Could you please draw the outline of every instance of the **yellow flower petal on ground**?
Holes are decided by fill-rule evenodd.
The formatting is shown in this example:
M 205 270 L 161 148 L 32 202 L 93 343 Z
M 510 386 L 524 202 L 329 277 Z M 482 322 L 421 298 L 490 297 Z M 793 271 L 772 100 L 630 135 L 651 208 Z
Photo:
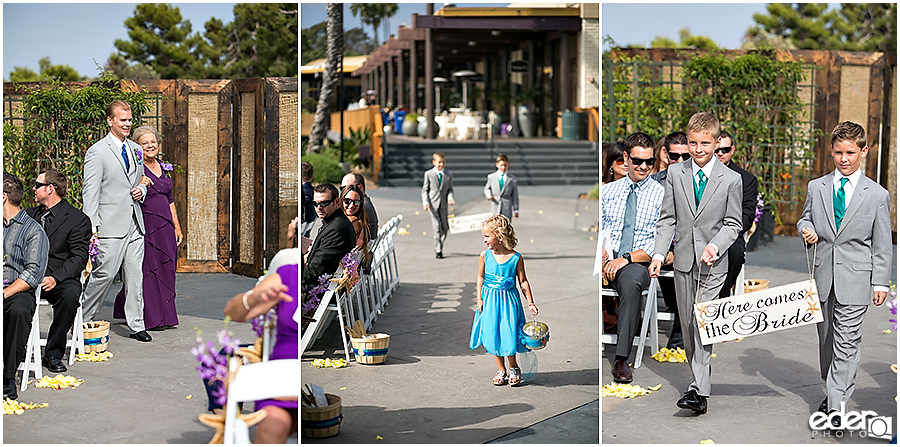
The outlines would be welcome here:
M 707 439 L 706 440 L 702 440 L 701 439 L 700 444 L 715 444 L 715 442 L 711 439 Z
M 592 241 L 594 240 L 594 237 L 592 236 L 588 239 Z
M 661 388 L 661 384 L 659 384 L 657 385 L 652 387 L 648 387 L 648 390 L 653 391 L 657 391 Z
M 534 243 L 534 239 L 532 239 L 531 238 L 530 243 Z
M 887 329 L 883 331 L 884 334 L 888 334 L 892 333 L 892 330 L 891 329 Z
M 419 215 L 419 211 L 415 211 L 415 215 Z
M 186 398 L 186 400 L 188 400 L 192 399 L 192 395 L 187 395 Z
M 376 440 L 382 440 L 384 439 L 380 436 L 376 436 Z
M 718 354 L 712 353 L 711 356 L 711 358 L 715 358 L 717 355 Z
M 579 217 L 579 213 L 577 211 L 575 214 L 575 217 Z
M 347 389 L 346 387 L 341 387 L 340 390 L 343 391 Z
M 428 235 L 426 234 L 428 233 L 423 231 L 423 236 Z
M 543 210 L 539 210 L 538 212 L 539 214 L 543 214 Z

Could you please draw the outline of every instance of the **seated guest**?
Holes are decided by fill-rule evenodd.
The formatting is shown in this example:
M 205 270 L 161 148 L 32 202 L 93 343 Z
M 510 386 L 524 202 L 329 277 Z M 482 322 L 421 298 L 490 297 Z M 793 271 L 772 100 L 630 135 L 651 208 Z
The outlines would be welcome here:
M 24 192 L 21 181 L 14 175 L 4 172 L 3 189 L 4 252 L 3 257 L 4 264 L 3 313 L 3 377 L 4 398 L 17 399 L 15 376 L 18 366 L 24 359 L 33 316 L 36 309 L 35 288 L 41 285 L 47 266 L 49 242 L 41 226 L 30 217 L 20 207 Z
M 307 162 L 301 162 L 301 175 L 303 198 L 301 213 L 302 223 L 300 228 L 301 236 L 309 238 L 316 219 L 316 214 L 314 206 L 312 205 L 314 192 L 314 189 L 311 183 L 314 176 L 314 169 L 311 163 Z
M 366 262 L 367 264 L 370 256 L 366 249 L 371 238 L 369 225 L 367 219 L 367 214 L 362 205 L 363 195 L 356 185 L 348 185 L 342 189 L 341 196 L 341 201 L 344 213 L 348 218 L 353 226 L 356 236 L 356 241 L 355 246 L 364 252 Z
M 45 273 L 41 282 L 42 295 L 53 307 L 53 320 L 49 329 L 46 349 L 43 354 L 42 363 L 50 372 L 59 373 L 68 371 L 62 359 L 66 346 L 66 336 L 73 323 L 79 306 L 82 289 L 81 274 L 86 267 L 91 233 L 91 223 L 87 215 L 70 204 L 65 198 L 68 182 L 64 174 L 56 169 L 44 168 L 38 176 L 33 188 L 36 201 L 39 205 L 26 210 L 27 215 L 42 225 L 49 240 L 49 256 Z
M 269 360 L 298 359 L 298 323 L 293 317 L 298 310 L 298 264 L 284 264 L 274 272 L 269 274 L 255 287 L 249 291 L 234 296 L 226 305 L 224 313 L 238 322 L 248 321 L 275 308 L 277 313 L 275 340 Z M 265 409 L 268 415 L 257 425 L 254 443 L 277 444 L 284 444 L 290 434 L 298 430 L 297 396 L 291 396 L 294 400 L 268 399 L 256 402 L 256 410 Z
M 336 271 L 340 263 L 341 258 L 351 251 L 355 245 L 356 237 L 353 226 L 342 210 L 337 190 L 333 185 L 325 183 L 316 186 L 314 192 L 314 204 L 318 218 L 322 220 L 322 224 L 309 251 L 306 255 L 302 275 L 302 291 L 305 293 L 318 285 L 318 278 L 324 274 L 331 275 Z
M 374 239 L 377 237 L 378 229 L 378 216 L 369 196 L 366 195 L 365 177 L 361 174 L 352 172 L 345 175 L 342 180 L 341 185 L 342 189 L 349 185 L 354 185 L 358 187 L 364 198 L 364 208 L 368 222 L 370 239 Z
M 617 340 L 613 373 L 614 381 L 628 384 L 634 379 L 628 364 L 634 337 L 638 331 L 641 312 L 642 292 L 649 287 L 650 279 L 648 268 L 655 242 L 657 221 L 664 193 L 664 186 L 648 178 L 653 165 L 654 142 L 646 133 L 638 132 L 627 136 L 624 141 L 624 154 L 628 167 L 628 173 L 624 178 L 601 186 L 602 228 L 610 230 L 611 245 L 619 249 L 610 254 L 603 248 L 603 275 L 615 288 L 619 295 Z
M 603 174 L 600 180 L 602 184 L 610 183 L 625 177 L 628 172 L 628 166 L 626 166 L 623 154 L 624 148 L 623 142 L 620 140 L 613 143 L 603 143 L 602 151 L 603 155 Z

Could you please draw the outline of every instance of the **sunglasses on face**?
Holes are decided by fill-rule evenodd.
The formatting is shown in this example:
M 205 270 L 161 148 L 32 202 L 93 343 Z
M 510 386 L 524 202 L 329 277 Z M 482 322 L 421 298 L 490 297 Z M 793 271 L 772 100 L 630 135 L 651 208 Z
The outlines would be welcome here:
M 720 148 L 717 148 L 713 151 L 717 154 L 726 154 L 730 153 L 733 148 L 734 147 L 724 147 Z
M 355 200 L 347 198 L 343 198 L 343 202 L 345 206 L 350 206 L 352 205 L 359 206 L 361 202 L 361 200 Z
M 675 153 L 669 152 L 668 155 L 669 159 L 676 162 L 680 160 L 686 161 L 687 160 L 691 157 L 689 152 L 681 153 Z
M 624 157 L 619 157 L 614 160 L 616 164 L 621 165 L 625 163 Z
M 656 158 L 652 157 L 647 159 L 643 159 L 635 157 L 630 157 L 632 162 L 633 163 L 635 167 L 637 167 L 644 163 L 646 163 L 648 167 L 652 167 L 652 166 L 655 162 Z
M 330 206 L 334 201 L 334 199 L 328 199 L 330 200 L 326 200 L 318 202 L 312 202 L 313 206 L 317 208 L 324 208 Z
M 35 180 L 33 189 L 38 189 L 45 186 L 49 186 L 53 184 L 51 183 L 44 183 L 36 181 Z

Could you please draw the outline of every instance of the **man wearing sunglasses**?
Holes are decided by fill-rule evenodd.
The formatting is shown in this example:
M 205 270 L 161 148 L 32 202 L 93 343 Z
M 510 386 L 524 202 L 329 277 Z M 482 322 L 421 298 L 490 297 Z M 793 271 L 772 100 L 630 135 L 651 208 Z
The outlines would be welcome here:
M 351 223 L 342 210 L 338 197 L 338 191 L 333 184 L 324 183 L 316 186 L 314 190 L 313 203 L 317 216 L 322 222 L 321 226 L 308 253 L 304 258 L 301 284 L 303 294 L 318 285 L 320 276 L 324 274 L 330 275 L 335 272 L 340 263 L 341 258 L 351 251 L 355 245 L 356 235 Z
M 719 297 L 726 297 L 731 296 L 733 287 L 745 261 L 745 254 L 746 242 L 744 236 L 753 224 L 757 202 L 758 184 L 757 178 L 750 173 L 731 161 L 736 149 L 736 145 L 731 134 L 724 130 L 720 131 L 721 137 L 715 151 L 716 157 L 724 164 L 736 172 L 741 176 L 743 192 L 742 203 L 742 229 L 735 241 L 728 250 L 728 272 Z
M 671 133 L 665 137 L 661 152 L 664 151 L 669 161 L 669 166 L 690 159 L 690 155 L 686 133 L 679 131 Z M 651 175 L 651 178 L 662 184 L 666 179 L 668 172 L 668 168 Z
M 616 382 L 629 383 L 634 379 L 628 364 L 634 337 L 638 331 L 641 309 L 642 292 L 649 287 L 650 279 L 648 267 L 655 240 L 658 217 L 665 190 L 663 186 L 649 177 L 654 161 L 654 140 L 642 131 L 627 136 L 624 141 L 625 149 L 624 155 L 628 165 L 628 176 L 601 186 L 601 210 L 602 228 L 610 230 L 610 242 L 615 251 L 611 254 L 602 249 L 603 275 L 618 292 L 618 307 L 616 312 L 618 317 L 617 342 L 613 367 L 613 377 Z

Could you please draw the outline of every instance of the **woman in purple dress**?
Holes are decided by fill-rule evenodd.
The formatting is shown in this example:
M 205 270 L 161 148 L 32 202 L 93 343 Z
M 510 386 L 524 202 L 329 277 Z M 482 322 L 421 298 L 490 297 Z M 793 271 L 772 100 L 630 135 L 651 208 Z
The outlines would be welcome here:
M 299 326 L 293 315 L 298 311 L 299 295 L 299 270 L 298 266 L 299 256 L 295 256 L 294 260 L 285 264 L 270 272 L 261 283 L 245 293 L 236 295 L 225 305 L 224 314 L 230 316 L 236 322 L 248 321 L 269 311 L 274 307 L 276 313 L 275 340 L 269 360 L 298 359 L 298 338 Z M 287 400 L 267 399 L 256 402 L 255 410 L 266 409 L 267 415 L 257 426 L 254 444 L 284 444 L 288 436 L 298 430 L 298 400 Z M 272 377 L 271 380 L 300 380 L 296 378 Z
M 160 135 L 152 127 L 142 126 L 134 130 L 133 138 L 141 146 L 144 175 L 141 182 L 147 185 L 147 194 L 142 204 L 145 232 L 144 236 L 145 246 L 143 265 L 143 283 L 144 323 L 147 330 L 161 330 L 174 328 L 178 323 L 175 301 L 175 276 L 177 261 L 177 247 L 183 239 L 172 195 L 172 181 L 168 173 L 172 170 L 172 165 L 158 160 Z M 116 297 L 113 318 L 124 318 L 124 287 Z

